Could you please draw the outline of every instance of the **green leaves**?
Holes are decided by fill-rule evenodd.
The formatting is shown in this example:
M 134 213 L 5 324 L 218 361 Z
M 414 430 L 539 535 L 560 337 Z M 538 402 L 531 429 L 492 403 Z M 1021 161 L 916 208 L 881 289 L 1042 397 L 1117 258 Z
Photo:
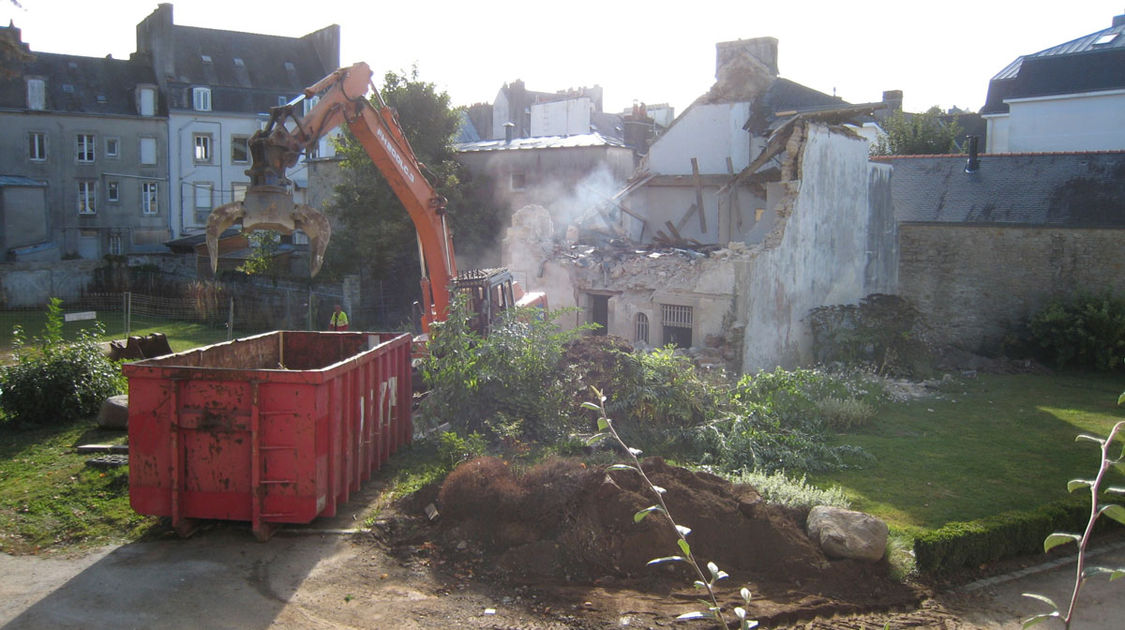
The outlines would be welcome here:
M 1055 547 L 1071 542 L 1080 543 L 1082 539 L 1082 537 L 1078 535 L 1066 533 L 1052 533 L 1044 540 L 1044 552 L 1048 552 Z

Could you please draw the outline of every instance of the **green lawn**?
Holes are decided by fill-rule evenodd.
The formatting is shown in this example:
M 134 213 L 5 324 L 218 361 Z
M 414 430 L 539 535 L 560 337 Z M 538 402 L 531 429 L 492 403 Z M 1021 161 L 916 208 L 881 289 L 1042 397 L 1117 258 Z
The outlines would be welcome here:
M 142 336 L 154 333 L 162 333 L 167 336 L 171 347 L 175 352 L 228 340 L 226 328 L 194 322 L 152 318 L 134 317 L 129 334 Z M 12 328 L 18 324 L 23 328 L 26 337 L 41 336 L 46 319 L 45 311 L 0 311 L 0 355 L 10 355 L 12 347 Z M 99 337 L 103 340 L 122 339 L 125 335 L 123 318 L 119 314 L 109 313 L 102 318 L 101 322 L 105 328 L 105 334 Z M 82 329 L 93 329 L 95 321 L 64 322 L 63 333 L 64 339 L 74 339 Z M 234 336 L 246 336 L 260 331 L 236 331 Z
M 1066 481 L 1076 477 L 1090 477 L 1097 471 L 1099 451 L 1093 442 L 1074 440 L 1079 433 L 1107 434 L 1115 422 L 1125 419 L 1125 410 L 1115 404 L 1125 385 L 1122 375 L 985 375 L 945 389 L 939 396 L 886 407 L 870 427 L 841 437 L 840 442 L 861 445 L 878 460 L 867 468 L 819 475 L 814 480 L 821 485 L 836 484 L 845 489 L 857 509 L 878 515 L 896 528 L 907 532 L 940 527 L 947 522 L 969 520 L 1009 510 L 1032 508 L 1067 496 Z
M 95 544 L 136 539 L 155 526 L 159 519 L 136 514 L 129 505 L 127 467 L 100 469 L 85 465 L 93 455 L 79 454 L 73 450 L 77 445 L 89 443 L 124 443 L 127 435 L 120 431 L 98 431 L 92 421 L 85 420 L 54 427 L 19 430 L 0 424 L 0 551 L 17 554 L 38 552 L 76 545 Z

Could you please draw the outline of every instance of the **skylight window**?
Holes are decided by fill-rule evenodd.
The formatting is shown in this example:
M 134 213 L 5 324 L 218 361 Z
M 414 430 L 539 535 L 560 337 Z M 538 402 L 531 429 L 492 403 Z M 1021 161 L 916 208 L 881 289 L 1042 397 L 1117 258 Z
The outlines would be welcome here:
M 1121 34 L 1117 32 L 1102 34 L 1093 44 L 1095 46 L 1100 46 L 1109 44 L 1115 40 Z
M 242 58 L 234 57 L 233 60 L 234 65 L 241 68 L 246 66 Z
M 203 63 L 208 64 L 214 63 L 213 62 L 212 58 L 208 55 L 201 55 L 201 59 Z

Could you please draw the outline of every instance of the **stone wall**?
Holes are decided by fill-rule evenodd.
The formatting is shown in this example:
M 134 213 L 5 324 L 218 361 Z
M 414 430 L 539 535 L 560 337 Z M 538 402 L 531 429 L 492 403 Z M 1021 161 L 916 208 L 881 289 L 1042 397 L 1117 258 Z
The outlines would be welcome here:
M 78 298 L 93 278 L 94 270 L 103 263 L 99 260 L 69 260 L 50 263 L 9 263 L 0 265 L 0 297 L 3 301 L 0 307 L 5 308 L 30 307 L 42 306 L 53 296 L 67 301 Z
M 1125 230 L 1036 227 L 1001 227 L 928 224 L 906 224 L 899 226 L 900 268 L 900 294 L 914 303 L 925 314 L 938 342 L 977 352 L 992 353 L 1001 351 L 1004 339 L 1052 297 L 1070 295 L 1080 290 L 1125 292 Z

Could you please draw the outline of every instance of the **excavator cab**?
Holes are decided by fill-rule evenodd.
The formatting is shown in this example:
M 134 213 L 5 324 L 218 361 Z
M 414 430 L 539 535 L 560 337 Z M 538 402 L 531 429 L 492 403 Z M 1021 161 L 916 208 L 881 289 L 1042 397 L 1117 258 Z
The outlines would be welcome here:
M 482 335 L 487 335 L 502 313 L 515 305 L 514 282 L 510 271 L 503 268 L 464 271 L 453 280 L 453 293 L 467 295 L 471 309 L 474 314 L 469 327 Z

